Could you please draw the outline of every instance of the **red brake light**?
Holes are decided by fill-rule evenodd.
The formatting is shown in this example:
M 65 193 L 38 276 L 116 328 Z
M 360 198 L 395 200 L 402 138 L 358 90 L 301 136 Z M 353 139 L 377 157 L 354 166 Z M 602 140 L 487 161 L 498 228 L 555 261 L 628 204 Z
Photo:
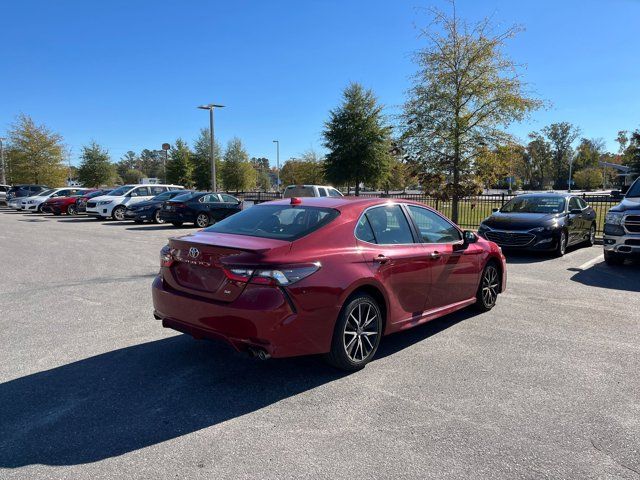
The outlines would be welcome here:
M 298 205 L 302 204 L 302 200 L 300 198 L 296 197 L 291 197 L 290 204 L 293 205 Z
M 242 267 L 227 267 L 223 269 L 226 277 L 230 280 L 253 284 L 285 286 L 292 284 L 316 272 L 320 267 L 319 263 L 305 264 L 286 267 L 276 267 L 273 269 L 253 269 Z

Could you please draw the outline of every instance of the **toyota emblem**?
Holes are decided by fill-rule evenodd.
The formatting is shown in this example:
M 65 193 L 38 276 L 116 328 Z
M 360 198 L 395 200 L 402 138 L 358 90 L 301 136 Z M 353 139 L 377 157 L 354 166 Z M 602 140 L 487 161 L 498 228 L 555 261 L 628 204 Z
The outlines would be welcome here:
M 191 247 L 189 250 L 189 256 L 193 258 L 197 258 L 200 254 L 200 250 L 194 247 Z

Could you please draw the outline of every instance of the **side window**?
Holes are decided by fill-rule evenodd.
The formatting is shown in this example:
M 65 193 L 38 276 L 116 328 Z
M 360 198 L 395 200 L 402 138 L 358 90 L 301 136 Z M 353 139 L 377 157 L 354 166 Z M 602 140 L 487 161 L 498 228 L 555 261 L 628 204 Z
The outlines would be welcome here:
M 581 208 L 576 197 L 571 197 L 569 203 L 569 210 L 577 209 L 581 209 Z
M 340 192 L 333 188 L 330 188 L 329 191 L 329 196 L 334 197 L 338 197 L 342 196 Z
M 219 201 L 216 194 L 208 194 L 201 197 L 200 202 L 203 203 L 215 203 Z
M 237 204 L 238 202 L 238 200 L 234 197 L 230 195 L 226 194 L 221 194 L 221 195 L 223 202 Z
M 369 222 L 366 215 L 362 215 L 356 227 L 355 234 L 356 238 L 363 241 L 370 243 L 376 243 L 376 240 L 373 231 Z
M 319 196 L 321 197 L 325 197 L 327 196 L 327 192 L 325 188 L 318 188 Z
M 133 191 L 140 197 L 145 196 L 149 196 L 149 187 L 139 187 Z
M 153 186 L 154 187 L 150 187 L 151 193 L 151 195 L 155 196 L 165 192 L 166 190 L 166 188 L 165 187 L 161 187 Z
M 409 225 L 406 218 L 399 205 L 390 205 L 373 208 L 367 211 L 366 216 L 370 224 L 377 244 L 409 244 L 414 242 Z
M 413 220 L 422 238 L 423 242 L 430 243 L 448 243 L 460 241 L 462 238 L 459 230 L 453 225 L 446 220 L 430 210 L 412 205 L 408 205 L 408 209 Z
M 587 208 L 588 206 L 588 205 L 584 199 L 578 197 L 578 203 L 580 208 L 583 209 Z

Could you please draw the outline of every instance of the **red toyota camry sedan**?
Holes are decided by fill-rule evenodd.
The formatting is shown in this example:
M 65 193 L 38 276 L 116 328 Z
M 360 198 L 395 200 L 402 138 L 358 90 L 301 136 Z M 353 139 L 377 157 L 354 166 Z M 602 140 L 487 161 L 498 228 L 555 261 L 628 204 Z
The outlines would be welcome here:
M 472 305 L 482 311 L 490 310 L 506 285 L 506 265 L 500 247 L 467 231 L 463 231 L 436 211 L 417 202 L 370 198 L 294 198 L 256 205 L 196 233 L 174 238 L 160 252 L 161 269 L 153 284 L 154 315 L 167 327 L 201 338 L 224 339 L 236 348 L 262 358 L 322 354 L 336 367 L 347 370 L 360 369 L 373 358 L 383 336 L 415 326 Z

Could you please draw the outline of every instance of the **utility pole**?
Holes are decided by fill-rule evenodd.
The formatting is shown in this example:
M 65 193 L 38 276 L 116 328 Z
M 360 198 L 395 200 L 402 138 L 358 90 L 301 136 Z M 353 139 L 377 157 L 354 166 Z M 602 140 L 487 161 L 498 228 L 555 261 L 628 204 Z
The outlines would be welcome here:
M 573 153 L 569 153 L 569 173 L 568 186 L 568 190 L 569 194 L 571 192 L 572 178 L 572 173 L 573 157 Z
M 280 174 L 279 155 L 279 140 L 273 140 L 273 143 L 276 143 L 277 151 L 277 191 L 280 191 Z
M 171 147 L 169 143 L 163 143 L 162 145 L 162 149 L 164 152 L 163 164 L 164 176 L 164 180 L 163 178 L 164 183 L 167 183 L 166 165 L 168 158 L 168 151 Z
M 5 165 L 4 150 L 4 146 L 3 141 L 4 143 L 5 138 L 0 138 L 0 182 L 1 184 L 5 184 L 7 183 L 6 178 Z
M 217 192 L 216 175 L 216 168 L 214 154 L 214 108 L 223 108 L 225 105 L 215 104 L 208 104 L 206 105 L 202 105 L 196 108 L 205 110 L 209 110 L 210 116 L 210 150 L 211 172 L 211 188 L 213 192 Z

